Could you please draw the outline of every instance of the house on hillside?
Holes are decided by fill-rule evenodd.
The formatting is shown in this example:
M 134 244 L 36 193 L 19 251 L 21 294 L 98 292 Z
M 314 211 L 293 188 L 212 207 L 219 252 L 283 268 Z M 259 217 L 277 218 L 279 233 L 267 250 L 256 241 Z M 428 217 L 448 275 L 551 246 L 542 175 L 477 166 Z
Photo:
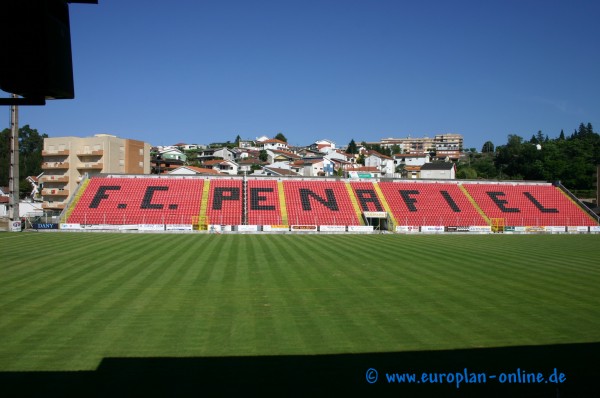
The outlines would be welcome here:
M 349 178 L 357 178 L 361 179 L 368 178 L 379 178 L 382 176 L 379 167 L 368 167 L 362 166 L 364 167 L 355 167 L 351 169 L 348 169 L 347 174 Z
M 393 177 L 395 171 L 395 167 L 394 160 L 388 156 L 372 150 L 370 150 L 365 153 L 365 167 L 377 167 L 380 171 L 383 176 Z
M 431 161 L 431 157 L 429 153 L 414 154 L 402 153 L 392 155 L 396 166 L 402 165 L 407 166 L 421 166 Z
M 181 166 L 171 170 L 167 171 L 166 174 L 175 175 L 220 175 L 220 172 L 211 168 L 203 168 L 192 166 Z
M 259 170 L 255 171 L 253 175 L 277 176 L 301 176 L 298 173 L 289 169 L 279 168 L 274 167 L 270 166 L 266 166 Z
M 238 167 L 239 165 L 238 172 L 241 173 L 251 173 L 255 170 L 257 170 L 269 164 L 268 162 L 264 162 L 259 159 L 255 157 L 245 157 L 238 161 L 237 160 Z
M 214 150 L 213 155 L 214 158 L 220 158 L 226 160 L 235 160 L 236 158 L 237 153 L 229 148 L 223 147 L 223 148 L 216 150 Z
M 288 146 L 286 142 L 276 139 L 268 139 L 270 140 L 266 140 L 262 141 L 258 144 L 260 149 L 267 150 L 287 150 Z
M 330 140 L 324 139 L 316 141 L 312 144 L 311 144 L 309 148 L 314 151 L 325 153 L 326 153 L 331 149 L 335 149 L 336 147 L 336 143 Z
M 269 163 L 282 162 L 292 162 L 301 159 L 301 157 L 295 154 L 288 151 L 276 150 L 269 149 L 267 151 L 268 159 Z
M 300 174 L 306 177 L 329 176 L 334 176 L 334 163 L 330 159 L 324 158 L 304 158 L 291 164 L 290 165 L 291 169 L 296 171 Z
M 157 158 L 166 161 L 179 161 L 183 162 L 187 161 L 187 156 L 183 152 L 178 149 L 174 147 L 165 147 L 165 149 L 159 150 L 158 153 Z
M 211 168 L 225 174 L 233 175 L 237 175 L 239 170 L 239 166 L 236 162 L 229 160 L 224 160 L 214 159 L 216 160 L 205 161 L 202 165 L 207 168 Z
M 451 162 L 433 162 L 431 163 L 427 163 L 421 166 L 420 171 L 420 178 L 427 179 L 456 179 L 456 165 Z

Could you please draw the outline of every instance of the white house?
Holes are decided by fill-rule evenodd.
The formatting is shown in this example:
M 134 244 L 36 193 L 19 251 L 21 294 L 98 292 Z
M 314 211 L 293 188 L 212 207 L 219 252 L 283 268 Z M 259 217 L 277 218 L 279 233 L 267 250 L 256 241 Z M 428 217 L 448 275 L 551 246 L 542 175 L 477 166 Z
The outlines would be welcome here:
M 278 176 L 300 176 L 300 174 L 296 173 L 296 172 L 289 169 L 279 168 L 274 167 L 270 166 L 266 166 L 259 170 L 255 171 L 252 175 Z
M 406 154 L 399 153 L 393 155 L 394 163 L 397 167 L 398 165 L 413 166 L 421 166 L 425 164 L 430 162 L 430 153 L 410 154 L 406 153 Z
M 395 167 L 394 160 L 390 157 L 371 150 L 367 152 L 367 156 L 365 158 L 365 167 L 377 167 L 381 172 L 382 176 L 388 176 L 392 177 L 395 171 Z
M 333 176 L 335 171 L 334 170 L 334 162 L 329 159 L 325 158 L 305 158 L 290 165 L 291 169 L 295 170 L 294 165 L 298 166 L 297 171 L 304 176 L 308 177 L 325 176 Z
M 227 160 L 234 160 L 236 157 L 236 153 L 233 151 L 225 147 L 221 148 L 223 149 L 216 150 L 213 152 L 213 156 L 221 158 Z
M 225 174 L 233 175 L 237 175 L 239 170 L 239 166 L 236 162 L 229 160 L 210 160 L 204 162 L 203 165 L 204 167 L 211 168 Z
M 268 139 L 270 140 L 265 140 L 260 142 L 259 145 L 260 148 L 266 150 L 287 150 L 288 146 L 286 142 L 276 139 Z
M 420 173 L 420 177 L 424 179 L 456 179 L 456 165 L 451 162 L 434 162 L 432 163 L 427 163 L 421 166 Z
M 314 142 L 310 147 L 311 149 L 316 150 L 320 152 L 326 153 L 331 149 L 335 149 L 336 147 L 336 143 L 330 140 L 324 139 L 323 140 L 319 140 Z
M 203 168 L 192 166 L 181 166 L 167 172 L 167 174 L 178 175 L 217 175 L 222 173 L 212 168 Z
M 346 152 L 339 150 L 331 149 L 327 151 L 326 157 L 333 160 L 334 159 L 347 162 L 355 162 L 355 156 L 352 154 L 344 153 Z

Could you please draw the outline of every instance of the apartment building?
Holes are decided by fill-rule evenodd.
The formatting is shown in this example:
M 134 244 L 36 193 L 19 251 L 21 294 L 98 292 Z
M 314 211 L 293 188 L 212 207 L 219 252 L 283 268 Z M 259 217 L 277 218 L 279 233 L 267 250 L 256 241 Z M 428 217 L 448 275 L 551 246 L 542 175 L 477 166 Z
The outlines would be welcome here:
M 39 179 L 43 186 L 41 193 L 43 197 L 43 209 L 60 211 L 64 209 L 70 198 L 86 174 L 90 176 L 103 173 L 150 174 L 150 144 L 135 140 L 119 138 L 113 135 L 103 134 L 98 134 L 91 137 L 56 137 L 44 139 L 43 159 L 42 168 L 45 174 Z
M 442 159 L 448 158 L 452 160 L 458 160 L 463 149 L 463 136 L 459 134 L 450 133 L 452 134 L 439 134 L 434 136 L 434 138 L 425 137 L 417 138 L 412 137 L 402 138 L 384 138 L 378 143 L 383 147 L 390 147 L 397 144 L 400 149 L 401 153 L 417 154 L 427 152 L 434 150 L 437 158 Z

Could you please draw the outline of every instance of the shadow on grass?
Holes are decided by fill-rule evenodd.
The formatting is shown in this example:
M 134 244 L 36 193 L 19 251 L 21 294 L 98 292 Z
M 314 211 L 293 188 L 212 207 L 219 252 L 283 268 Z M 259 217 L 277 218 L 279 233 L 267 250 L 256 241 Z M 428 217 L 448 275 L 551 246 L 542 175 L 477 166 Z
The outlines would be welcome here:
M 415 396 L 576 397 L 600 397 L 600 381 L 600 343 L 433 351 L 305 356 L 155 358 L 104 358 L 96 371 L 64 372 L 0 372 L 0 383 L 3 391 L 10 391 L 10 396 L 103 396 L 262 396 L 272 392 L 278 396 L 320 396 L 324 395 L 393 396 L 411 397 Z M 396 374 L 416 374 L 416 379 L 412 384 L 406 380 L 402 383 L 387 381 Z M 430 379 L 437 373 L 438 383 L 422 380 L 423 372 Z

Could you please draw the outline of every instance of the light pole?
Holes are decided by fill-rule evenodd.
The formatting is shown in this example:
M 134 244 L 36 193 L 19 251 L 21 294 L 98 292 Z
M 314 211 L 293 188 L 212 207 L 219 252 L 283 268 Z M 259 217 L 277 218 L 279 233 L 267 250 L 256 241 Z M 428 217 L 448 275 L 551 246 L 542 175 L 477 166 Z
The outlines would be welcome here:
M 19 150 L 18 127 L 18 105 L 11 105 L 11 116 L 10 155 L 9 189 L 9 218 L 13 221 L 20 220 L 19 209 Z M 19 96 L 12 94 L 12 98 L 15 99 Z

